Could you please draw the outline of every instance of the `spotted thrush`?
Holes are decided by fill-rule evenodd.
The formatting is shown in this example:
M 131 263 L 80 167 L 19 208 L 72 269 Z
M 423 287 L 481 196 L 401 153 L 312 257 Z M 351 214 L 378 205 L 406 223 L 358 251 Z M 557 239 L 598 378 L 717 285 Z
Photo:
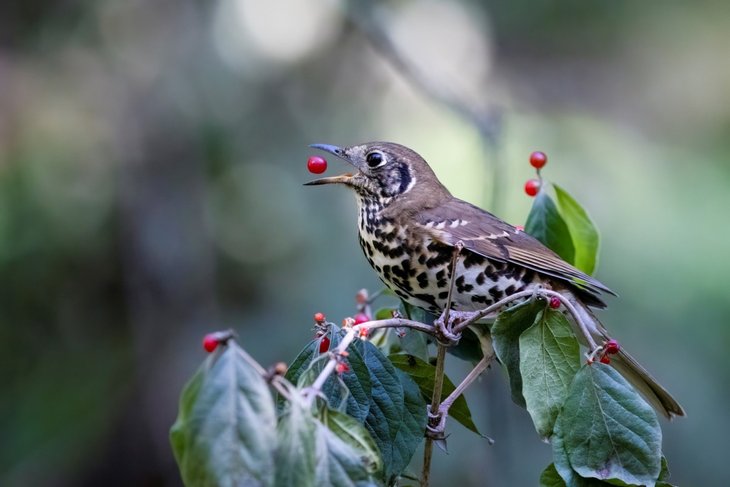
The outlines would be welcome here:
M 600 295 L 613 292 L 597 280 L 575 268 L 534 238 L 488 212 L 455 197 L 443 186 L 425 160 L 410 148 L 390 142 L 373 142 L 344 148 L 323 144 L 310 146 L 332 154 L 350 163 L 357 170 L 353 173 L 313 180 L 307 185 L 342 184 L 354 190 L 358 207 L 359 243 L 368 261 L 388 288 L 409 304 L 439 314 L 445 309 L 451 288 L 451 309 L 458 311 L 477 311 L 516 292 L 533 289 L 538 286 L 560 292 L 574 305 L 595 341 L 600 344 L 609 339 L 608 333 L 590 309 L 606 307 Z M 634 359 L 622 349 L 611 362 L 648 400 L 657 410 L 667 417 L 686 414 L 678 402 Z M 454 267 L 453 288 L 451 279 L 453 250 L 459 241 L 463 246 Z

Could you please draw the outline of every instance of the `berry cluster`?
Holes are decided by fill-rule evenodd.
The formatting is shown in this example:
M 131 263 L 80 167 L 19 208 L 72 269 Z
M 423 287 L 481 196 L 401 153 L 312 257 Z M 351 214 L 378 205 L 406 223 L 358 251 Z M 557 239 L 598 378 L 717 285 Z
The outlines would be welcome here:
M 540 191 L 542 184 L 542 179 L 540 176 L 540 170 L 547 164 L 547 156 L 544 152 L 536 151 L 531 153 L 529 160 L 531 166 L 535 168 L 537 173 L 538 178 L 530 179 L 525 183 L 524 188 L 526 194 L 532 197 L 536 196 Z
M 329 328 L 327 324 L 325 315 L 321 312 L 317 312 L 314 315 L 315 328 L 314 326 L 315 334 L 315 339 L 318 338 L 320 339 L 319 346 L 319 354 L 325 353 L 329 351 L 330 343 L 330 339 L 327 335 Z
M 614 355 L 620 352 L 620 346 L 618 342 L 614 339 L 610 339 L 604 343 L 601 355 L 599 359 L 601 363 L 606 364 L 610 364 L 610 360 L 609 355 Z

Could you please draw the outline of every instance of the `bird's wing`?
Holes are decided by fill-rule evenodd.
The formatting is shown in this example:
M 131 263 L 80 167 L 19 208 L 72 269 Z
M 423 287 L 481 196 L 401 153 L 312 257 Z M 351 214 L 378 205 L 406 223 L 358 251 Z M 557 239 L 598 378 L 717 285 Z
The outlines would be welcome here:
M 572 266 L 536 239 L 493 215 L 473 205 L 456 198 L 452 198 L 435 208 L 420 212 L 415 216 L 418 223 L 432 234 L 435 240 L 453 246 L 459 241 L 463 242 L 465 248 L 493 260 L 520 265 L 540 273 L 566 281 L 580 289 L 595 294 L 605 292 L 616 295 L 612 291 L 600 282 Z

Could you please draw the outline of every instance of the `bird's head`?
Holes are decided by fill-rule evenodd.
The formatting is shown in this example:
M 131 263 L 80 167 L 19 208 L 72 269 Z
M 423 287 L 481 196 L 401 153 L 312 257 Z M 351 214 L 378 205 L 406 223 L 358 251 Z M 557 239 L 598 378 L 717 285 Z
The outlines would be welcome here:
M 330 153 L 350 163 L 358 171 L 337 176 L 321 178 L 307 183 L 305 185 L 343 184 L 353 189 L 360 195 L 366 197 L 373 197 L 383 200 L 395 200 L 399 198 L 426 196 L 436 197 L 442 194 L 448 194 L 424 159 L 414 151 L 404 146 L 389 142 L 370 142 L 364 144 L 341 148 L 336 146 L 324 144 L 314 144 L 310 146 Z

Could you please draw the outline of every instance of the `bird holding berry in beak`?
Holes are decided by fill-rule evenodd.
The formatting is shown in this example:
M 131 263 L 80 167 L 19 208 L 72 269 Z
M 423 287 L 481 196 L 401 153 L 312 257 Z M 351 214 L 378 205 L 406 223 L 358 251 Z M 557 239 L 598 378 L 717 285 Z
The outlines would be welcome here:
M 358 240 L 367 260 L 387 287 L 406 302 L 436 314 L 442 313 L 448 304 L 454 312 L 467 312 L 480 310 L 512 294 L 541 287 L 557 291 L 575 307 L 596 343 L 607 343 L 612 340 L 591 309 L 606 307 L 600 295 L 613 292 L 596 279 L 575 268 L 534 238 L 490 213 L 452 195 L 421 156 L 407 147 L 389 142 L 372 142 L 343 148 L 322 143 L 310 146 L 342 158 L 356 169 L 351 173 L 310 181 L 307 185 L 341 184 L 355 191 L 358 208 Z M 686 414 L 678 402 L 634 359 L 622 349 L 615 347 L 612 365 L 637 388 L 658 411 L 669 418 Z M 451 263 L 458 248 L 458 259 Z

